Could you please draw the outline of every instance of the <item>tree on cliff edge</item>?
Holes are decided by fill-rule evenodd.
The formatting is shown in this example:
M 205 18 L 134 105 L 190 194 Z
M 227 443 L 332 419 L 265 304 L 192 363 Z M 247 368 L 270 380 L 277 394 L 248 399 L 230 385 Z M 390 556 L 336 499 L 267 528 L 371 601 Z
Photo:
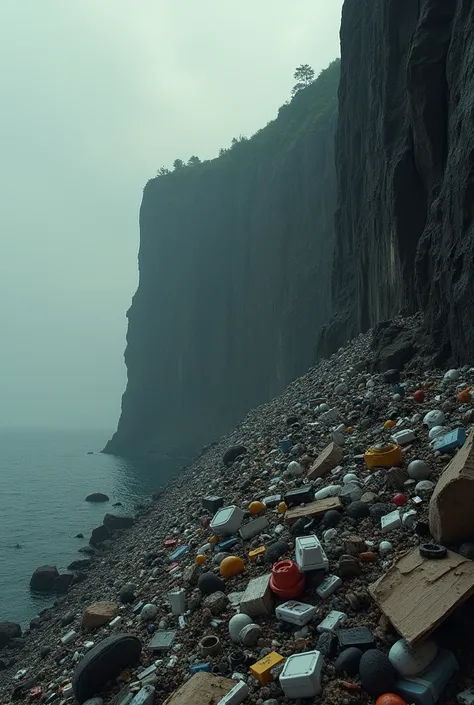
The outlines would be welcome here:
M 294 86 L 292 90 L 292 95 L 294 95 L 301 90 L 305 88 L 309 85 L 314 82 L 315 78 L 315 73 L 311 66 L 307 64 L 302 64 L 297 67 L 293 75 L 294 79 L 298 82 Z

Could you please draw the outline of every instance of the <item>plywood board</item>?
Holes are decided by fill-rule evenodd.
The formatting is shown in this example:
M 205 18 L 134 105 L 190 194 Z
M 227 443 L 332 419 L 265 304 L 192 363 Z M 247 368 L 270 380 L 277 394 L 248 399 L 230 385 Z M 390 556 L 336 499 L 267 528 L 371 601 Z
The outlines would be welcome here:
M 291 524 L 301 517 L 314 517 L 323 514 L 327 511 L 333 509 L 339 509 L 343 506 L 339 498 L 340 497 L 331 497 L 314 501 L 305 505 L 296 507 L 287 511 L 285 515 L 285 519 L 286 523 Z
M 235 686 L 236 681 L 219 676 L 206 672 L 199 672 L 193 676 L 164 701 L 163 705 L 215 705 Z
M 411 644 L 429 635 L 455 608 L 474 594 L 474 562 L 448 550 L 447 557 L 440 559 L 424 559 L 417 548 L 400 557 L 385 574 L 369 587 L 371 595 L 382 611 L 389 619 L 399 634 Z

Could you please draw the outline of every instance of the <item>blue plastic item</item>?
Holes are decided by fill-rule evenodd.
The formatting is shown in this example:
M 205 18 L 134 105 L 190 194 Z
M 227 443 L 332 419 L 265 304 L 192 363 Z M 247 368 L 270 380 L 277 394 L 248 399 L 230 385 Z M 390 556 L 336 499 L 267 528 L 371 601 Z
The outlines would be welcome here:
M 240 540 L 239 539 L 235 537 L 231 537 L 231 538 L 225 540 L 221 542 L 216 545 L 216 551 L 219 552 L 226 552 L 237 544 L 238 544 Z
M 424 672 L 415 677 L 399 679 L 396 682 L 394 691 L 408 703 L 416 705 L 433 705 L 438 701 L 442 694 L 445 687 L 455 672 L 459 669 L 459 665 L 453 653 L 444 649 L 439 649 L 437 657 Z
M 462 447 L 466 439 L 466 431 L 462 428 L 458 428 L 447 434 L 440 439 L 436 441 L 433 447 L 434 451 L 447 452 L 454 450 Z
M 170 560 L 175 560 L 181 556 L 189 550 L 189 546 L 181 546 L 170 556 Z
M 283 453 L 287 454 L 291 450 L 293 443 L 291 439 L 284 439 L 280 441 L 280 449 Z
M 205 672 L 211 672 L 211 667 L 210 663 L 201 663 L 203 664 L 198 664 L 191 666 L 190 670 L 192 673 Z

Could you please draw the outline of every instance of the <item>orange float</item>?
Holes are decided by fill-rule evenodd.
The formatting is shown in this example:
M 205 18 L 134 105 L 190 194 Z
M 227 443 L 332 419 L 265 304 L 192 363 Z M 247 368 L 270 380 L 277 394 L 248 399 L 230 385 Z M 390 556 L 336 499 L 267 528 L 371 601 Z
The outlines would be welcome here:
M 245 568 L 244 561 L 240 557 L 236 556 L 228 556 L 221 562 L 220 567 L 220 575 L 225 578 L 230 578 L 235 576 L 243 572 Z
M 265 511 L 265 506 L 262 502 L 258 501 L 252 501 L 249 506 L 249 510 L 252 515 L 257 515 Z
M 386 693 L 378 697 L 376 701 L 376 705 L 406 705 L 406 702 L 399 696 L 393 693 Z

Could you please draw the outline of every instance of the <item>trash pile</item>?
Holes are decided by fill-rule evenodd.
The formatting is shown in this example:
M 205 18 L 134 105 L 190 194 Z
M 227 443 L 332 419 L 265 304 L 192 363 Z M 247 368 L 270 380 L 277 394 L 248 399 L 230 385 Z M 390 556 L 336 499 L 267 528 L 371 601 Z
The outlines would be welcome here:
M 375 372 L 370 333 L 357 339 L 292 384 L 282 396 L 251 412 L 237 429 L 207 450 L 167 488 L 109 550 L 94 558 L 86 581 L 73 587 L 55 609 L 56 618 L 31 631 L 17 659 L 0 674 L 1 703 L 20 698 L 39 702 L 132 705 L 240 704 L 271 705 L 305 699 L 340 704 L 375 702 L 379 705 L 432 705 L 436 702 L 474 704 L 474 652 L 470 637 L 474 613 L 470 598 L 474 593 L 474 368 L 423 370 L 417 366 Z M 408 328 L 415 324 L 408 320 L 398 324 Z M 65 627 L 64 615 L 73 614 Z

